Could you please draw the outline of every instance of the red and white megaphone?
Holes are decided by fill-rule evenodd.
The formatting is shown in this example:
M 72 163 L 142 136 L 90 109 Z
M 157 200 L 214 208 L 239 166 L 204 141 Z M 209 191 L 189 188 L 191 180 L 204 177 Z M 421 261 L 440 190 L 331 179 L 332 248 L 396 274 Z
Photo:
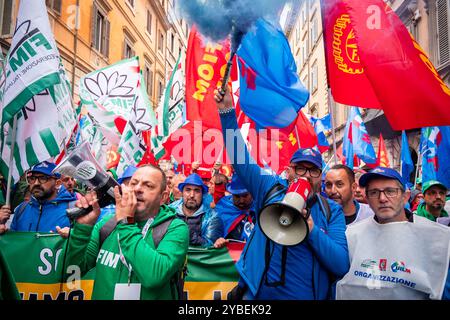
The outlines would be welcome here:
M 269 204 L 262 209 L 259 218 L 259 225 L 264 234 L 273 241 L 281 245 L 292 246 L 299 244 L 305 240 L 309 233 L 309 229 L 306 218 L 302 215 L 301 211 L 306 208 L 307 200 L 312 191 L 311 185 L 306 178 L 299 178 L 291 184 L 288 189 L 285 196 L 282 201 Z

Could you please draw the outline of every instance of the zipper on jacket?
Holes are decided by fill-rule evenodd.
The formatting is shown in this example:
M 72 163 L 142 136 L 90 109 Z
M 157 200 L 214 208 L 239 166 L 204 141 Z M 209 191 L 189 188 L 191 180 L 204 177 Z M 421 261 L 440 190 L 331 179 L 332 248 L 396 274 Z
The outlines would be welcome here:
M 38 232 L 38 230 L 42 214 L 42 205 L 41 203 L 39 209 L 40 211 L 39 216 L 36 228 L 36 230 L 34 231 Z

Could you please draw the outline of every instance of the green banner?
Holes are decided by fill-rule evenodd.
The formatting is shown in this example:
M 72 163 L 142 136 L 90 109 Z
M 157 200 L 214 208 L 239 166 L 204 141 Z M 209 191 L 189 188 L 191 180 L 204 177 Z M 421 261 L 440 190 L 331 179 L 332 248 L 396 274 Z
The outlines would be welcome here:
M 90 300 L 95 277 L 95 269 L 88 272 L 81 280 L 76 270 L 69 270 L 70 275 L 66 282 L 62 282 L 62 266 L 64 262 L 64 250 L 68 241 L 56 234 L 48 233 L 18 232 L 8 232 L 0 237 L 0 246 L 15 279 L 18 290 L 23 300 Z M 219 249 L 189 248 L 188 257 L 188 271 L 184 287 L 185 295 L 189 300 L 212 300 L 227 299 L 228 294 L 238 281 L 238 274 L 235 267 L 235 263 L 239 257 L 243 247 L 242 244 L 232 244 L 225 248 Z

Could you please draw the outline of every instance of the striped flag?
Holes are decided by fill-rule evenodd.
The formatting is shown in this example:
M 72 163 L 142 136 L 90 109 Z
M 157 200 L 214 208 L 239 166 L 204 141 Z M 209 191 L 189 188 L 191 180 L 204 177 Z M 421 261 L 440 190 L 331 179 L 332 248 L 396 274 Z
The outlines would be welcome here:
M 166 153 L 163 145 L 167 140 L 169 136 L 179 128 L 186 124 L 186 110 L 184 98 L 185 96 L 185 79 L 181 62 L 181 53 L 177 60 L 177 62 L 165 89 L 164 93 L 156 110 L 157 120 L 158 120 L 157 127 L 153 128 L 151 136 L 152 142 L 152 149 L 156 159 L 160 159 Z
M 72 103 L 70 85 L 65 73 L 48 21 L 47 11 L 43 1 L 24 1 L 20 3 L 17 24 L 11 47 L 6 60 L 6 80 L 3 88 L 2 129 L 0 170 L 5 177 L 11 168 L 13 180 L 17 181 L 22 174 L 32 166 L 40 162 L 56 157 L 63 150 L 64 145 L 76 123 L 76 118 Z M 17 119 L 16 142 L 12 151 L 12 119 L 16 115 Z M 12 152 L 14 160 L 13 166 L 9 169 L 9 159 Z
M 118 150 L 120 157 L 119 163 L 117 167 L 117 175 L 121 176 L 128 166 L 133 165 L 138 166 L 147 150 L 147 146 L 143 137 L 144 132 L 150 131 L 156 124 L 156 118 L 145 88 L 146 88 L 144 78 L 141 73 L 141 80 L 138 86 L 138 92 L 131 112 L 121 138 Z
M 20 3 L 14 35 L 12 39 L 11 46 L 7 56 L 5 69 L 6 77 L 4 91 L 2 114 L 2 125 L 12 120 L 14 115 L 19 112 L 22 108 L 34 96 L 55 84 L 61 82 L 59 71 L 60 58 L 56 44 L 49 23 L 46 7 L 44 1 L 26 0 L 22 0 Z

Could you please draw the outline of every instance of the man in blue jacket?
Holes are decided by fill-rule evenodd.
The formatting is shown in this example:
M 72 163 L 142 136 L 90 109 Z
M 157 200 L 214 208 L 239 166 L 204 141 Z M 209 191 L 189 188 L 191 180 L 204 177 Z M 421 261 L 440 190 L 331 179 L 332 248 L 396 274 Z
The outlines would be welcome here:
M 253 197 L 244 186 L 236 174 L 234 175 L 231 182 L 226 185 L 226 190 L 231 194 L 223 197 L 216 205 L 215 208 L 224 225 L 224 232 L 222 240 L 224 243 L 229 241 L 226 239 L 231 239 L 246 242 L 248 239 L 254 227 L 255 221 L 255 211 Z
M 27 181 L 32 195 L 30 201 L 25 201 L 15 208 L 13 220 L 11 226 L 11 231 L 55 232 L 59 232 L 60 230 L 70 226 L 70 222 L 66 215 L 66 209 L 75 206 L 76 196 L 70 193 L 62 186 L 58 189 L 60 175 L 52 172 L 56 165 L 50 162 L 44 161 L 32 167 L 27 174 Z
M 195 246 L 209 247 L 215 245 L 216 241 L 223 235 L 223 224 L 216 211 L 210 207 L 210 203 L 206 199 L 208 192 L 208 188 L 203 182 L 199 174 L 193 173 L 186 178 L 186 180 L 178 185 L 178 189 L 182 192 L 182 197 L 168 206 L 175 209 L 178 217 L 188 224 L 190 237 L 189 244 Z
M 330 298 L 333 281 L 345 275 L 349 269 L 348 249 L 345 234 L 346 226 L 342 209 L 338 204 L 317 195 L 320 191 L 322 160 L 320 153 L 311 149 L 300 149 L 291 157 L 289 177 L 307 177 L 315 194 L 309 201 L 310 214 L 308 220 L 308 224 L 310 232 L 306 241 L 294 246 L 283 246 L 275 243 L 264 235 L 257 223 L 236 265 L 241 277 L 238 286 L 232 293 L 239 297 L 243 293 L 243 299 L 293 299 L 310 300 Z M 222 94 L 216 91 L 215 97 L 220 116 L 224 139 L 228 153 L 236 173 L 253 196 L 255 200 L 256 215 L 266 204 L 282 201 L 287 190 L 283 188 L 276 192 L 271 192 L 276 185 L 283 185 L 281 178 L 267 174 L 258 166 L 248 153 L 241 135 L 238 130 L 236 115 L 229 92 Z M 271 196 L 266 198 L 270 192 Z

